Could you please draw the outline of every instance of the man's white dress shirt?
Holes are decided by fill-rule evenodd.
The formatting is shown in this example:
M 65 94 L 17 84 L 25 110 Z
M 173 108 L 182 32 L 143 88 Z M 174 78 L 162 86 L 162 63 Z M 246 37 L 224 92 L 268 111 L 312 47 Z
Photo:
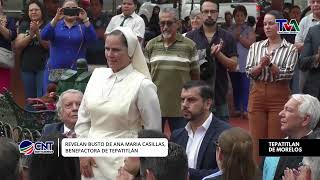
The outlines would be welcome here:
M 129 16 L 124 22 L 123 27 L 130 27 L 137 36 L 141 38 L 144 38 L 145 30 L 145 24 L 143 19 L 138 15 L 135 12 Z M 122 14 L 114 16 L 112 18 L 106 29 L 105 34 L 106 35 L 110 33 L 111 32 L 122 23 L 125 18 L 125 17 L 122 12 Z
M 196 129 L 195 133 L 194 134 L 191 128 L 190 123 L 190 122 L 187 124 L 185 128 L 188 133 L 189 138 L 188 139 L 186 150 L 187 158 L 188 156 L 188 164 L 189 168 L 193 168 L 196 169 L 198 154 L 204 137 L 212 121 L 212 114 L 211 112 L 209 116 L 207 119 L 201 126 Z

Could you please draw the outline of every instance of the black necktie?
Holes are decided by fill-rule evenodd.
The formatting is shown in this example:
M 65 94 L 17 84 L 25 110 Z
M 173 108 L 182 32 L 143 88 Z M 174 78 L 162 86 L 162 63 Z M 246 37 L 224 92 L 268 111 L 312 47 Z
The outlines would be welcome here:
M 127 19 L 131 16 L 125 16 L 123 21 L 121 22 L 120 26 L 122 27 L 123 26 L 125 21 L 127 20 L 125 19 Z

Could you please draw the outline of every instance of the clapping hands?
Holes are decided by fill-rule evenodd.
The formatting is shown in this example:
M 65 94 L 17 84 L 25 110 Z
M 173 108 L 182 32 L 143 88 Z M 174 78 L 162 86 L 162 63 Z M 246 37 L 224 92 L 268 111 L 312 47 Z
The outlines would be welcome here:
M 284 176 L 282 176 L 282 180 L 311 180 L 311 170 L 309 166 L 303 166 L 299 167 L 299 170 L 286 168 L 286 170 L 284 170 Z
M 218 55 L 221 51 L 223 47 L 223 41 L 224 40 L 220 39 L 220 43 L 218 44 L 213 44 L 211 47 L 211 54 L 216 55 Z
M 273 54 L 273 53 L 269 54 L 264 55 L 266 56 L 261 57 L 260 62 L 259 66 L 260 65 L 262 67 L 267 67 L 267 65 L 270 69 L 270 71 L 272 75 L 274 78 L 278 78 L 279 77 L 280 69 L 275 65 L 271 63 L 272 58 Z
M 5 27 L 6 27 L 7 23 L 7 18 L 5 16 L 1 16 L 0 19 L 0 26 Z
M 85 20 L 87 17 L 87 12 L 82 8 L 80 8 L 80 11 L 79 16 L 78 16 L 81 21 Z
M 122 167 L 121 166 L 118 170 L 118 174 L 116 178 L 116 180 L 130 180 L 134 179 L 134 176 L 132 175 L 128 172 Z
M 30 36 L 33 37 L 36 33 L 37 35 L 37 33 L 39 30 L 39 21 L 31 21 L 30 24 Z
M 272 59 L 271 55 L 267 54 L 265 56 L 261 57 L 260 62 L 260 64 L 263 68 L 264 67 L 268 66 L 271 62 L 271 57 Z

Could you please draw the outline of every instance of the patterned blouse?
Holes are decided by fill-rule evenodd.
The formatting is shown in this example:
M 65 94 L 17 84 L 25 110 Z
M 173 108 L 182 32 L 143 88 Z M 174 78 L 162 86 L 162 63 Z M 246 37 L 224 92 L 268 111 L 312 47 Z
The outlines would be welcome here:
M 247 58 L 246 71 L 249 76 L 254 79 L 267 82 L 271 82 L 283 80 L 291 80 L 294 70 L 296 64 L 298 59 L 298 52 L 296 48 L 295 48 L 293 44 L 289 43 L 284 39 L 283 39 L 281 44 L 279 48 L 275 49 L 272 53 L 268 52 L 267 48 L 269 44 L 268 39 L 253 43 L 249 50 Z M 275 78 L 272 76 L 270 67 L 267 66 L 263 68 L 261 74 L 256 77 L 251 76 L 250 71 L 256 66 L 260 63 L 262 57 L 267 54 L 274 54 L 271 58 L 271 63 L 279 67 L 280 71 L 279 76 Z

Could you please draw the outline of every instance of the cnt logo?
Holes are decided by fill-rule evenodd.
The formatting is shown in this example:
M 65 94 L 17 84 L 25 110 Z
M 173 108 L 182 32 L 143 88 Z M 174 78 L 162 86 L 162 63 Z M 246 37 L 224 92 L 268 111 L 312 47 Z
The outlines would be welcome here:
M 276 19 L 275 21 L 278 25 L 278 34 L 296 34 L 301 31 L 300 30 L 298 22 L 294 19 L 291 19 L 288 23 L 288 20 L 286 19 Z
M 34 143 L 32 141 L 28 140 L 23 140 L 19 145 L 20 153 L 25 154 L 23 155 L 41 154 L 53 154 L 54 152 L 52 148 L 52 147 L 54 143 L 53 141 L 48 141 L 44 142 L 38 141 Z

